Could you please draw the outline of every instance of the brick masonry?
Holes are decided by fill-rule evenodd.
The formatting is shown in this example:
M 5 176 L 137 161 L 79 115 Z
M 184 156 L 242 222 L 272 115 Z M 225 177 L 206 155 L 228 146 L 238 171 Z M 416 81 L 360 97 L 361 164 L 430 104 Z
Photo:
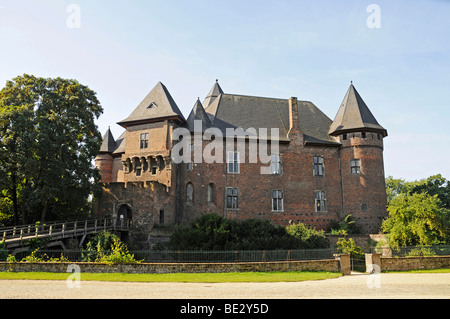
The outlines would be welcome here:
M 355 218 L 363 233 L 378 233 L 383 218 L 387 215 L 383 159 L 383 134 L 367 131 L 355 131 L 334 135 L 339 144 L 305 143 L 304 136 L 297 124 L 299 118 L 297 101 L 293 98 L 289 99 L 290 129 L 287 141 L 280 142 L 281 174 L 261 174 L 261 167 L 271 165 L 260 161 L 249 163 L 249 140 L 245 144 L 245 152 L 240 153 L 239 173 L 228 173 L 227 168 L 227 150 L 215 150 L 214 155 L 222 159 L 221 163 L 193 163 L 191 170 L 186 163 L 176 164 L 171 160 L 174 143 L 172 136 L 175 129 L 184 123 L 171 119 L 164 119 L 128 126 L 126 130 L 126 147 L 122 152 L 110 154 L 99 154 L 95 161 L 105 183 L 104 196 L 97 201 L 95 213 L 98 217 L 117 217 L 120 206 L 127 205 L 132 213 L 134 229 L 130 236 L 141 246 L 149 246 L 152 229 L 155 224 L 170 226 L 185 224 L 206 213 L 215 213 L 225 217 L 238 219 L 259 218 L 269 220 L 275 224 L 303 223 L 321 229 L 327 228 L 331 222 L 340 220 L 350 213 Z M 239 207 L 233 210 L 226 205 L 227 188 L 237 188 Z M 283 191 L 283 210 L 273 211 L 272 206 L 272 193 L 275 189 Z M 315 199 L 317 191 L 323 191 L 326 197 L 326 211 L 317 211 Z M 319 177 L 314 175 L 314 156 L 323 156 L 323 174 Z M 194 145 L 195 151 L 208 155 L 211 141 L 204 140 Z M 145 133 L 149 135 L 148 148 L 140 149 L 140 136 Z M 360 173 L 351 172 L 352 159 L 360 159 Z M 193 190 L 192 200 L 187 196 L 188 188 Z

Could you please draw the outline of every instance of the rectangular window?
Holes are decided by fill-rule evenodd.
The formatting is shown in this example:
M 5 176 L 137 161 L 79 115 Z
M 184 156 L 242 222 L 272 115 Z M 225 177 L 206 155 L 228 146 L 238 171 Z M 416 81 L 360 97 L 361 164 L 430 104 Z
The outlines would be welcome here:
M 193 170 L 193 163 L 191 162 L 187 162 L 186 165 L 186 169 L 189 171 Z
M 236 188 L 228 188 L 226 189 L 227 195 L 226 209 L 238 209 L 238 189 Z
M 321 156 L 314 156 L 313 159 L 314 170 L 313 172 L 314 176 L 323 176 L 324 167 L 323 166 L 323 157 Z
M 187 202 L 193 202 L 194 189 L 192 183 L 188 183 L 186 186 L 186 198 Z
M 351 162 L 351 174 L 360 174 L 361 172 L 361 160 L 359 159 L 352 159 Z
M 227 163 L 227 172 L 230 173 L 239 173 L 240 169 L 239 162 L 239 152 L 228 152 Z
M 283 211 L 283 191 L 281 190 L 273 190 L 272 193 L 272 211 Z
M 211 183 L 208 185 L 207 192 L 207 202 L 209 203 L 213 203 L 215 202 L 214 197 L 215 199 L 215 187 L 213 183 Z
M 143 133 L 141 134 L 140 135 L 140 148 L 143 149 L 148 148 L 148 145 L 149 133 Z
M 281 174 L 281 156 L 278 154 L 274 154 L 272 155 L 271 156 L 271 168 L 272 174 L 277 175 L 277 174 Z
M 326 193 L 323 191 L 316 191 L 315 198 L 315 208 L 316 212 L 325 212 L 326 210 Z

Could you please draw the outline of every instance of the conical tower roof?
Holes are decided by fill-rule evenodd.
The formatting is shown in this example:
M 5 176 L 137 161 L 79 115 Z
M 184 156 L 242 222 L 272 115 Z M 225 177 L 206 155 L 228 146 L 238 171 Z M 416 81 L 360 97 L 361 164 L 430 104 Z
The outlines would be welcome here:
M 329 132 L 330 135 L 337 135 L 342 133 L 358 131 L 378 132 L 383 134 L 383 136 L 387 136 L 387 132 L 377 121 L 359 94 L 353 85 L 353 83 L 351 83 L 338 112 L 330 127 Z
M 169 117 L 178 117 L 181 121 L 185 121 L 184 117 L 166 87 L 159 81 L 157 84 L 144 99 L 128 117 L 120 122 L 118 124 L 124 127 L 135 124 L 139 124 Z
M 224 94 L 224 93 L 219 84 L 217 78 L 216 81 L 214 85 L 208 94 L 206 98 L 203 103 L 203 105 L 206 109 L 220 94 Z
M 202 121 L 202 129 L 203 131 L 211 126 L 211 123 L 208 116 L 203 107 L 199 99 L 198 99 L 195 104 L 187 120 L 188 127 L 191 132 L 194 132 L 194 120 L 198 120 Z
M 103 139 L 99 152 L 102 153 L 113 153 L 116 147 L 116 143 L 113 136 L 111 131 L 109 127 L 108 129 L 104 136 L 103 135 Z

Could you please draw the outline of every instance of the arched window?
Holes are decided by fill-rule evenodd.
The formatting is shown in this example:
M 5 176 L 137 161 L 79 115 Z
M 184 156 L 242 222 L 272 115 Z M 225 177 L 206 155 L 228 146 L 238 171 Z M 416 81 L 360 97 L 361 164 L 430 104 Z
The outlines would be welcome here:
M 186 201 L 189 202 L 193 202 L 194 190 L 192 183 L 188 183 L 186 187 Z
M 215 187 L 213 183 L 211 183 L 208 185 L 207 194 L 207 202 L 213 204 L 215 203 Z

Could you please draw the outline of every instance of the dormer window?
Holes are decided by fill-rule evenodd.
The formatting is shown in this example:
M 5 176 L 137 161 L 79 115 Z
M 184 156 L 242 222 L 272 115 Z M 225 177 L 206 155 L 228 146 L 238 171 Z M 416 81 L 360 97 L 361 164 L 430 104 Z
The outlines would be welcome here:
M 157 106 L 158 105 L 154 102 L 153 102 L 146 108 L 156 108 Z

